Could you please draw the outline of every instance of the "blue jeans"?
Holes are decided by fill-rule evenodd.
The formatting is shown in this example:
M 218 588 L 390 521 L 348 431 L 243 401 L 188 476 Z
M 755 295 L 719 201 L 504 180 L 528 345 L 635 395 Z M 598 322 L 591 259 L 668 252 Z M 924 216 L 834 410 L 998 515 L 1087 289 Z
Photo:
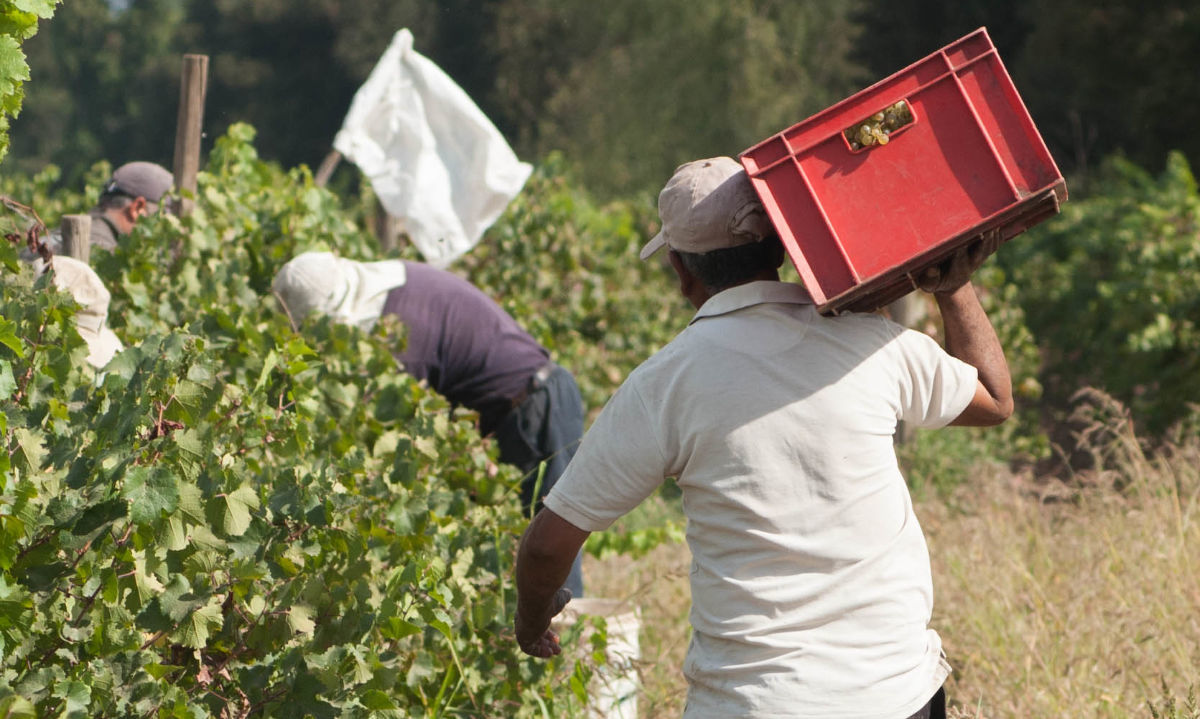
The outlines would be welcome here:
M 497 441 L 500 459 L 519 468 L 523 475 L 520 492 L 522 510 L 528 514 L 531 506 L 540 511 L 542 500 L 558 480 L 577 450 L 584 429 L 584 413 L 582 399 L 573 375 L 565 369 L 556 365 L 542 383 L 534 379 L 524 400 L 502 420 L 493 435 Z M 564 586 L 576 597 L 583 597 L 582 558 L 581 552 L 576 558 Z

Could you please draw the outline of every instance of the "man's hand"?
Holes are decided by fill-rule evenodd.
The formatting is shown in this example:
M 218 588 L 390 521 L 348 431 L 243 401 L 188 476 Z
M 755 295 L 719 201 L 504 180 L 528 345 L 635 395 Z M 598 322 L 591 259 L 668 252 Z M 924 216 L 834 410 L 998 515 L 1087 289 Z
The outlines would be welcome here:
M 526 620 L 518 606 L 515 621 L 516 639 L 522 651 L 531 656 L 542 658 L 548 658 L 562 653 L 558 635 L 550 629 L 550 620 L 560 613 L 572 597 L 570 590 L 561 587 L 553 596 L 549 610 L 537 620 Z
M 573 525 L 547 507 L 536 513 L 520 542 L 515 569 L 517 592 L 517 605 L 515 619 L 516 639 L 522 651 L 534 657 L 547 658 L 561 653 L 557 635 L 550 628 L 552 618 L 561 612 L 573 595 L 563 586 L 577 555 L 590 533 Z
M 957 250 L 951 257 L 939 264 L 924 270 L 916 280 L 917 287 L 924 291 L 936 294 L 943 294 L 952 292 L 966 284 L 972 275 L 988 257 L 998 249 L 1002 241 L 999 229 L 993 229 L 983 234 L 980 238 Z

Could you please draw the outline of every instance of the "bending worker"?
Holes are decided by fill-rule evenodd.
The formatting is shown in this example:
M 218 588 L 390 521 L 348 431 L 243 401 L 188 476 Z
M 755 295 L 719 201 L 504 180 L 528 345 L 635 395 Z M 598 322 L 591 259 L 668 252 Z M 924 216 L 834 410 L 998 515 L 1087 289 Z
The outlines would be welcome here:
M 409 374 L 429 385 L 455 405 L 478 411 L 481 436 L 494 435 L 501 459 L 522 471 L 521 498 L 523 510 L 533 506 L 535 486 L 542 483 L 537 502 L 552 488 L 574 454 L 583 431 L 584 413 L 580 393 L 572 373 L 549 360 L 549 353 L 491 298 L 461 277 L 422 263 L 394 260 L 364 263 L 336 257 L 328 252 L 310 252 L 296 256 L 278 271 L 272 287 L 297 326 L 309 312 L 320 312 L 339 322 L 370 330 L 382 314 L 396 315 L 406 328 L 406 347 L 395 355 Z M 582 592 L 581 556 L 577 550 L 564 585 L 573 592 Z
M 518 592 L 515 634 L 522 651 L 543 658 L 561 651 L 549 621 L 571 598 L 561 587 L 576 551 L 591 531 L 602 531 L 653 493 L 665 477 L 675 477 L 681 491 L 691 555 L 692 637 L 683 669 L 690 686 L 684 717 L 904 718 L 934 716 L 945 703 L 941 687 L 949 672 L 938 634 L 928 627 L 933 599 L 929 553 L 892 445 L 898 421 L 926 428 L 999 424 L 1013 412 L 1009 371 L 1000 344 L 968 278 L 998 240 L 992 235 L 922 279 L 934 294 L 945 324 L 946 351 L 931 338 L 873 314 L 820 315 L 802 286 L 778 281 L 784 249 L 741 166 L 728 157 L 686 163 L 677 170 L 658 198 L 662 231 L 642 249 L 642 259 L 665 247 L 681 293 L 698 311 L 678 337 L 631 373 L 590 428 L 578 452 L 523 536 L 515 569 Z

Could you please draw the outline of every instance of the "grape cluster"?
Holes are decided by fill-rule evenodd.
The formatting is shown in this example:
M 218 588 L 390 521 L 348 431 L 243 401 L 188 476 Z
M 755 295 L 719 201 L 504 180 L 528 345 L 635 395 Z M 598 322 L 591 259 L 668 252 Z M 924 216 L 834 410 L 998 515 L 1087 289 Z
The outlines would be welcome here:
M 902 100 L 876 113 L 872 117 L 845 130 L 844 134 L 852 150 L 857 150 L 875 145 L 884 145 L 888 143 L 890 134 L 900 128 L 912 122 L 913 118 L 910 107 Z

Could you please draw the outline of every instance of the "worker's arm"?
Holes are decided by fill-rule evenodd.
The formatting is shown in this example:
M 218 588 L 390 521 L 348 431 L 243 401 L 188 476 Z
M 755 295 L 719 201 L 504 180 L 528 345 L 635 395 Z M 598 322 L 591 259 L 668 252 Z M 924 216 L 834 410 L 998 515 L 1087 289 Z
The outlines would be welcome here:
M 570 591 L 562 587 L 573 563 L 589 533 L 575 526 L 546 507 L 535 515 L 521 540 L 517 555 L 516 576 L 518 597 L 515 621 L 516 639 L 522 651 L 532 656 L 546 658 L 561 653 L 557 635 L 550 629 L 551 619 L 560 612 L 571 598 Z
M 1010 371 L 997 335 L 969 280 L 971 275 L 1001 243 L 999 232 L 992 232 L 957 253 L 941 267 L 932 268 L 923 275 L 919 284 L 921 288 L 933 293 L 942 317 L 945 336 L 945 349 L 951 355 L 975 367 L 979 374 L 974 397 L 960 415 L 949 424 L 964 426 L 991 426 L 1005 421 L 1012 413 L 1014 408 Z
M 992 426 L 1004 421 L 1013 413 L 1014 405 L 1009 368 L 995 330 L 979 302 L 973 287 L 969 282 L 952 292 L 934 294 L 942 316 L 946 349 L 949 354 L 975 367 L 978 372 L 976 392 L 970 403 L 951 424 L 963 426 Z

